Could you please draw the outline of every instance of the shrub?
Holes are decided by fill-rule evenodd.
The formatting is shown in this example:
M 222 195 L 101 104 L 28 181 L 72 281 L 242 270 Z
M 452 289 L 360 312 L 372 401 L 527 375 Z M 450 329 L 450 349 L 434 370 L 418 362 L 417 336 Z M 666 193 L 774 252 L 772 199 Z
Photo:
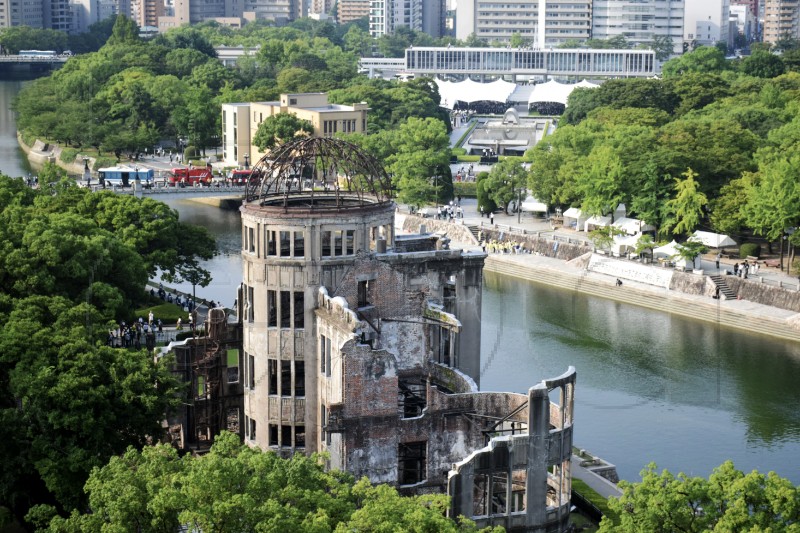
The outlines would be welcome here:
M 193 159 L 198 157 L 198 152 L 195 146 L 190 145 L 185 148 L 183 160 L 188 162 L 189 161 Z
M 59 158 L 62 162 L 67 164 L 75 162 L 76 158 L 79 154 L 79 150 L 72 148 L 63 148 L 60 153 Z
M 451 153 L 453 156 L 457 156 L 466 155 L 467 153 L 466 149 L 461 147 L 456 147 L 451 149 Z
M 740 258 L 744 259 L 748 256 L 760 257 L 760 244 L 754 243 L 743 243 L 740 247 Z
M 101 168 L 111 167 L 117 165 L 117 159 L 108 157 L 97 157 L 94 163 L 93 170 L 97 170 Z
M 472 198 L 477 198 L 477 184 L 474 182 L 454 182 L 453 185 L 454 195 L 457 196 Z
M 497 209 L 497 205 L 490 197 L 488 193 L 484 188 L 485 181 L 488 176 L 488 172 L 481 172 L 477 175 L 476 194 L 478 201 L 478 209 L 483 208 L 483 213 L 487 214 L 493 212 Z
M 21 133 L 21 137 L 24 144 L 28 146 L 32 146 L 35 143 L 36 139 L 36 135 L 29 131 L 26 130 Z

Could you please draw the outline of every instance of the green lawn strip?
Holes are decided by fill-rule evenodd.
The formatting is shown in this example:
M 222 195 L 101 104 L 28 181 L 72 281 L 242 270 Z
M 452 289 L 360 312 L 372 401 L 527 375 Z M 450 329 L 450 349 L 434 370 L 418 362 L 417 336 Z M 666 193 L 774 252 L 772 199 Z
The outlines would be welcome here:
M 572 478 L 572 489 L 594 504 L 602 513 L 615 521 L 618 519 L 617 515 L 609 509 L 606 499 L 592 489 L 583 481 L 574 477 Z
M 147 307 L 136 310 L 134 319 L 141 317 L 146 321 L 151 310 L 155 320 L 160 319 L 163 324 L 174 325 L 180 317 L 184 325 L 188 323 L 188 313 L 173 303 L 164 302 L 160 304 Z

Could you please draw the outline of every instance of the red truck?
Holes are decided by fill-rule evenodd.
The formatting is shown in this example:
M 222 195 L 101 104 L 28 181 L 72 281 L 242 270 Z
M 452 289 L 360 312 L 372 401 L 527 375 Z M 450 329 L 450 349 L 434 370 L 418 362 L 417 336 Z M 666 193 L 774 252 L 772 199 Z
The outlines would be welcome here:
M 229 183 L 232 185 L 246 185 L 248 182 L 248 178 L 251 185 L 257 185 L 260 181 L 261 173 L 258 171 L 239 169 L 236 170 L 232 170 L 229 174 Z
M 211 186 L 213 175 L 211 169 L 206 167 L 200 168 L 174 168 L 170 171 L 169 182 L 169 186 L 194 186 L 199 183 L 200 185 L 207 186 Z

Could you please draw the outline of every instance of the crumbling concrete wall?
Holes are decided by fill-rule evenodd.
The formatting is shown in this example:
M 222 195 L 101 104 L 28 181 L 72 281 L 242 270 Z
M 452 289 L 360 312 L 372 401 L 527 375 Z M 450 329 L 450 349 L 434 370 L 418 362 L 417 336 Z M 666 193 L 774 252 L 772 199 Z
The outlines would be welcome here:
M 426 226 L 426 232 L 434 233 L 444 233 L 451 239 L 463 243 L 477 245 L 478 243 L 468 227 L 459 223 L 451 223 L 443 220 L 439 220 L 431 218 L 425 218 L 415 215 L 407 215 L 403 223 L 403 229 L 411 233 L 419 233 L 421 224 Z

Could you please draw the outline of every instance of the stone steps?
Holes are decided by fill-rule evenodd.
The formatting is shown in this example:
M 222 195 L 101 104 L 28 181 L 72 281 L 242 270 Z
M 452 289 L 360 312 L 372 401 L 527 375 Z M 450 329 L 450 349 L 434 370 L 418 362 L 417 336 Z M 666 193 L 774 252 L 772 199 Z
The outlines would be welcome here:
M 577 291 L 587 295 L 609 299 L 624 303 L 670 313 L 723 326 L 796 341 L 800 341 L 800 331 L 795 330 L 783 320 L 762 316 L 755 317 L 720 305 L 720 301 L 709 299 L 708 303 L 683 299 L 677 294 L 638 289 L 629 285 L 617 287 L 611 279 L 607 280 L 594 278 L 579 274 L 573 275 L 567 272 L 543 268 L 534 268 L 504 260 L 498 256 L 489 255 L 485 264 L 485 270 L 572 291 Z
M 711 275 L 710 278 L 715 284 L 719 289 L 721 294 L 725 296 L 725 299 L 736 299 L 737 297 L 736 293 L 729 287 L 722 276 L 718 275 Z

